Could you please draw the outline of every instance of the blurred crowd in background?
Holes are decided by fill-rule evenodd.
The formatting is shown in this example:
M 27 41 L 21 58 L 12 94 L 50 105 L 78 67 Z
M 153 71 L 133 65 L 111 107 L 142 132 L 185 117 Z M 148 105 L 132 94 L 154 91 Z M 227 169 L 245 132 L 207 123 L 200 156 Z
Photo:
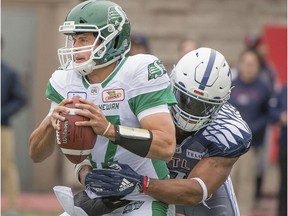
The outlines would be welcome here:
M 287 76 L 280 76 L 274 61 L 269 58 L 269 47 L 264 35 L 258 34 L 247 34 L 241 42 L 243 49 L 237 52 L 241 54 L 235 58 L 238 60 L 233 65 L 232 72 L 233 76 L 233 86 L 230 103 L 238 108 L 243 118 L 248 124 L 252 131 L 253 139 L 249 152 L 239 159 L 233 169 L 231 175 L 233 182 L 235 191 L 241 211 L 248 215 L 254 210 L 261 207 L 261 200 L 268 196 L 271 196 L 277 199 L 277 213 L 274 215 L 282 216 L 287 215 L 287 80 Z M 1 154 L 2 165 L 9 164 L 8 166 L 13 170 L 18 170 L 10 167 L 16 167 L 16 159 L 13 157 L 5 157 L 13 154 L 15 146 L 5 152 L 4 144 L 15 145 L 13 135 L 9 134 L 10 138 L 5 137 L 3 131 L 9 127 L 13 130 L 11 126 L 10 121 L 14 113 L 18 112 L 25 103 L 25 89 L 21 90 L 21 86 L 26 86 L 30 84 L 20 79 L 18 84 L 16 81 L 17 71 L 13 70 L 13 65 L 7 66 L 4 60 L 1 64 L 1 131 L 2 135 L 1 142 L 2 149 Z M 150 53 L 155 54 L 157 50 L 151 45 L 148 33 L 137 32 L 133 32 L 132 37 L 132 45 L 129 55 L 134 55 L 140 53 Z M 177 46 L 176 52 L 177 56 L 176 62 L 189 51 L 202 47 L 206 47 L 211 45 L 197 40 L 191 36 L 187 35 L 183 38 L 173 39 Z M 1 168 L 2 180 L 2 189 L 8 188 L 16 190 L 9 191 L 3 190 L 10 198 L 11 209 L 15 208 L 13 200 L 20 191 L 15 188 L 4 184 L 14 182 L 14 185 L 20 186 L 18 175 Z M 266 193 L 264 189 L 264 184 L 269 170 L 270 164 L 277 164 L 277 173 L 278 177 L 273 178 L 269 177 L 270 184 L 275 184 L 276 180 L 277 189 L 271 194 Z M 56 158 L 55 173 L 56 183 L 63 184 L 63 177 L 61 175 L 65 169 L 63 156 L 59 150 L 59 154 Z M 13 87 L 7 82 L 12 80 L 9 76 L 10 72 L 17 87 Z M 7 91 L 12 89 L 17 90 L 17 93 Z M 17 103 L 17 109 L 12 109 Z M 168 72 L 172 69 L 167 66 Z M 47 86 L 42 86 L 42 91 Z M 26 145 L 27 141 L 22 141 Z M 20 190 L 25 191 L 24 187 Z M 52 55 L 56 56 L 56 52 Z M 22 97 L 18 98 L 15 95 Z

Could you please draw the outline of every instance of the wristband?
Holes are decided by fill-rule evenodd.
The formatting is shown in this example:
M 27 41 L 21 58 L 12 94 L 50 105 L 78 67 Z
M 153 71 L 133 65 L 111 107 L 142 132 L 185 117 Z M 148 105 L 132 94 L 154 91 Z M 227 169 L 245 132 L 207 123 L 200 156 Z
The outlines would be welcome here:
M 143 193 L 147 193 L 146 192 L 149 186 L 150 182 L 150 178 L 146 176 L 143 176 L 142 191 Z
M 109 129 L 111 125 L 110 121 L 107 127 L 103 133 L 102 136 L 105 136 Z
M 142 157 L 146 157 L 150 149 L 150 147 L 152 143 L 153 136 L 152 132 L 146 129 L 136 128 L 127 127 L 119 125 L 114 125 L 115 133 L 115 141 L 112 143 L 119 145 L 124 148 L 137 155 Z
M 196 180 L 200 185 L 202 189 L 203 193 L 202 199 L 200 203 L 203 203 L 203 205 L 210 209 L 210 207 L 206 204 L 205 200 L 206 201 L 208 197 L 208 192 L 206 184 L 203 182 L 203 180 L 197 177 L 193 178 L 190 179 L 192 180 Z

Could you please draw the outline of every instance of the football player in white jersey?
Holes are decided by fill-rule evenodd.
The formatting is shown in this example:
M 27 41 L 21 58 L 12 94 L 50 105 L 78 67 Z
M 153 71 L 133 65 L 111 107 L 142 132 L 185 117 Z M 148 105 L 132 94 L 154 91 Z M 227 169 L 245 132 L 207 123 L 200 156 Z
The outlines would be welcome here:
M 59 129 L 56 123 L 57 119 L 64 122 L 64 118 L 58 113 L 70 111 L 64 105 L 72 102 L 71 98 L 76 95 L 81 96 L 80 103 L 75 106 L 80 109 L 74 113 L 88 117 L 89 121 L 76 122 L 76 126 L 90 126 L 98 136 L 95 145 L 88 159 L 75 167 L 75 175 L 83 185 L 89 185 L 93 179 L 86 175 L 93 169 L 106 167 L 111 162 L 116 161 L 127 164 L 138 172 L 156 179 L 169 179 L 169 172 L 166 164 L 172 157 L 176 149 L 175 128 L 168 106 L 176 103 L 171 87 L 169 78 L 163 65 L 159 59 L 152 55 L 140 54 L 133 56 L 126 56 L 130 48 L 130 24 L 126 15 L 119 5 L 109 1 L 101 0 L 91 0 L 80 3 L 69 12 L 63 25 L 60 26 L 59 31 L 67 36 L 65 47 L 59 49 L 58 52 L 61 68 L 55 71 L 49 81 L 46 91 L 47 98 L 51 100 L 51 108 L 49 113 L 42 122 L 32 133 L 30 137 L 30 156 L 34 162 L 41 162 L 51 155 L 55 147 L 55 131 Z M 89 188 L 76 197 L 75 202 L 86 211 L 87 215 L 98 215 L 112 211 L 114 207 L 124 206 L 113 211 L 112 215 L 170 215 L 174 214 L 175 206 L 166 204 L 153 198 L 147 194 L 136 192 L 123 197 L 123 203 L 118 201 L 112 202 L 104 200 L 103 212 L 94 212 L 92 205 L 103 204 L 101 198 L 98 198 Z
M 178 62 L 171 75 L 174 94 L 178 103 L 170 108 L 176 127 L 177 146 L 175 155 L 168 165 L 172 179 L 166 180 L 159 180 L 145 176 L 141 173 L 136 173 L 127 164 L 113 164 L 108 168 L 93 171 L 94 181 L 92 186 L 98 195 L 105 196 L 122 196 L 140 188 L 144 193 L 164 202 L 177 204 L 176 211 L 178 215 L 217 216 L 239 216 L 238 207 L 229 175 L 233 165 L 239 157 L 248 151 L 252 137 L 248 126 L 234 107 L 227 102 L 229 98 L 231 89 L 231 72 L 228 64 L 222 54 L 210 48 L 199 48 L 183 56 Z M 123 188 L 123 181 L 132 187 Z

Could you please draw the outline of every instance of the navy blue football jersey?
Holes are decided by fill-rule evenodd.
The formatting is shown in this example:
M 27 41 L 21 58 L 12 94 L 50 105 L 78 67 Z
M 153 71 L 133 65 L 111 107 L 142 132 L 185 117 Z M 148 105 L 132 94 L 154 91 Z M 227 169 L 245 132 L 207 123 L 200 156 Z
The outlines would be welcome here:
M 177 144 L 176 151 L 172 160 L 167 164 L 170 171 L 171 178 L 186 178 L 194 167 L 202 158 L 211 157 L 238 157 L 248 151 L 252 138 L 251 132 L 246 122 L 242 119 L 240 114 L 237 109 L 230 104 L 227 103 L 223 105 L 216 118 L 211 124 L 185 139 L 179 144 Z

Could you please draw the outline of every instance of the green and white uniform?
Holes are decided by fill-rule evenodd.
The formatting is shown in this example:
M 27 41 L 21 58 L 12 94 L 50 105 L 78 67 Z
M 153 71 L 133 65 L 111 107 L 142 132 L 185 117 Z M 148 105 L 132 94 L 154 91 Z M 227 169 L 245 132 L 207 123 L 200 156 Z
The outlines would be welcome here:
M 126 57 L 121 60 L 116 68 L 102 83 L 94 84 L 89 84 L 85 77 L 74 71 L 56 70 L 50 78 L 46 92 L 46 96 L 54 102 L 59 103 L 65 98 L 71 98 L 76 95 L 78 95 L 96 104 L 102 111 L 110 123 L 139 128 L 139 114 L 146 110 L 163 105 L 171 105 L 177 103 L 171 90 L 169 78 L 161 61 L 154 56 L 143 54 L 138 55 Z M 138 173 L 142 175 L 146 175 L 152 178 L 169 179 L 168 170 L 164 161 L 154 159 L 144 158 L 132 153 L 118 145 L 114 144 L 105 137 L 98 135 L 96 143 L 89 158 L 94 168 L 101 168 L 111 161 L 117 161 L 120 163 L 127 164 Z M 124 199 L 142 201 L 150 201 L 155 199 L 144 194 L 135 191 L 131 194 L 126 196 Z

